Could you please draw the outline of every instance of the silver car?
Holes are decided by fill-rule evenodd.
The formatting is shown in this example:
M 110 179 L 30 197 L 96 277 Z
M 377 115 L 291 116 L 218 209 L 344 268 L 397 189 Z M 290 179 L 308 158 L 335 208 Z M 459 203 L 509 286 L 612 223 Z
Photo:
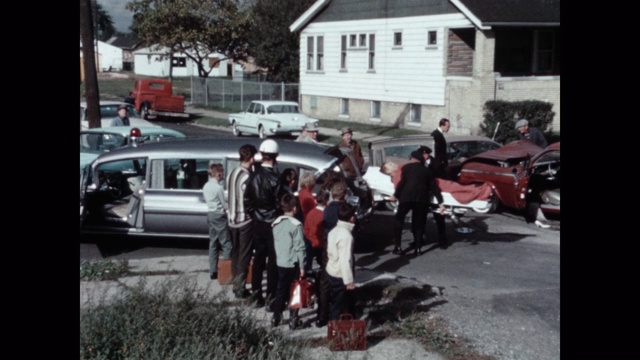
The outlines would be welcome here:
M 252 144 L 258 149 L 261 139 L 242 139 L 188 138 L 164 142 L 146 143 L 139 147 L 124 147 L 99 155 L 83 172 L 80 187 L 80 233 L 95 234 L 120 234 L 199 238 L 208 239 L 207 208 L 201 189 L 208 180 L 207 170 L 210 163 L 222 163 L 226 175 L 239 165 L 238 149 L 245 144 Z M 286 140 L 277 140 L 281 151 L 276 165 L 280 171 L 290 167 L 296 170 L 299 176 L 309 172 L 316 178 L 316 192 L 329 172 L 342 170 L 339 164 L 345 157 L 331 148 Z M 357 216 L 360 221 L 372 213 L 372 195 L 365 182 L 359 179 L 349 181 L 351 195 L 347 201 L 357 206 Z M 259 152 L 256 157 L 258 167 L 260 158 Z

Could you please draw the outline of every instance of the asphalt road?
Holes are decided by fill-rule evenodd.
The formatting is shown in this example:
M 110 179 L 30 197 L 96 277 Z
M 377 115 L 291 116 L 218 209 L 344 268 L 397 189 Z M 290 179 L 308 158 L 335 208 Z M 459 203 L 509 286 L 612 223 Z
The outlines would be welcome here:
M 469 212 L 456 222 L 447 218 L 447 237 L 454 243 L 447 249 L 441 249 L 429 242 L 423 249 L 427 251 L 419 257 L 408 254 L 398 256 L 392 254 L 392 212 L 378 211 L 357 236 L 356 249 L 356 267 L 391 273 L 416 280 L 441 289 L 444 300 L 427 311 L 443 315 L 449 322 L 454 332 L 472 340 L 481 353 L 496 355 L 497 359 L 543 360 L 560 359 L 560 222 L 555 220 L 551 229 L 541 229 L 525 222 L 523 217 L 515 213 L 481 214 Z M 81 259 L 135 259 L 166 256 L 208 255 L 206 240 L 144 239 L 115 239 L 81 238 L 80 251 Z M 230 136 L 228 132 L 197 128 L 184 124 L 170 124 L 171 128 L 184 127 L 188 136 L 201 136 L 205 130 L 211 135 Z M 406 223 L 403 238 L 403 248 L 408 248 L 411 241 L 410 224 Z M 435 223 L 430 214 L 426 234 L 436 234 Z M 469 233 L 457 232 L 459 228 L 470 229 Z

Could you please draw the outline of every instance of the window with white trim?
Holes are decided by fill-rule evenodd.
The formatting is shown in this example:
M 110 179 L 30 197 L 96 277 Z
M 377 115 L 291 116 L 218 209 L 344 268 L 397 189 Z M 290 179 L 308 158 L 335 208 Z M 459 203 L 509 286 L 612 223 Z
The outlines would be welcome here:
M 374 70 L 375 68 L 375 34 L 369 34 L 369 43 L 368 64 L 368 69 L 370 70 Z
M 342 34 L 341 39 L 341 52 L 340 65 L 340 69 L 345 70 L 346 70 L 347 50 L 347 36 Z
M 340 115 L 349 115 L 349 100 L 344 98 L 343 97 L 340 101 Z
M 427 46 L 430 47 L 436 47 L 437 45 L 437 31 L 435 30 L 431 30 L 427 32 Z
M 316 70 L 321 71 L 324 69 L 323 62 L 324 58 L 323 47 L 323 36 L 318 36 L 317 39 L 317 58 L 316 56 L 317 63 Z
M 393 37 L 393 46 L 396 47 L 401 47 L 402 45 L 402 32 L 400 31 L 395 31 Z
M 380 111 L 381 105 L 380 101 L 371 101 L 371 118 L 380 118 Z
M 360 34 L 359 37 L 359 46 L 362 47 L 366 47 L 366 34 Z
M 356 47 L 357 45 L 357 38 L 356 34 L 351 34 L 350 37 L 350 47 Z
M 410 106 L 409 121 L 410 123 L 419 124 L 421 121 L 421 105 L 417 104 L 411 104 Z
M 324 47 L 323 36 L 307 36 L 307 71 L 323 71 L 324 67 Z

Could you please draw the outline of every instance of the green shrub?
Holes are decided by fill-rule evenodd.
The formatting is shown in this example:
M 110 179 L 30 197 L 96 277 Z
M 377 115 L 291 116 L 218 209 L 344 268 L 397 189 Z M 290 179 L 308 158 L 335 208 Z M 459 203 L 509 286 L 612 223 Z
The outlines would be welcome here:
M 519 139 L 518 131 L 514 128 L 517 121 L 522 118 L 529 120 L 529 126 L 537 128 L 542 131 L 549 143 L 554 135 L 551 126 L 555 113 L 551 110 L 554 104 L 547 102 L 531 100 L 511 102 L 499 100 L 487 101 L 484 106 L 484 120 L 480 127 L 485 136 L 493 137 L 495 133 L 495 141 L 504 144 Z M 557 135 L 557 141 L 559 141 L 559 132 Z M 497 134 L 495 131 L 499 123 Z
M 128 260 L 121 260 L 117 262 L 101 260 L 99 261 L 94 261 L 82 260 L 80 263 L 80 280 L 113 280 L 126 275 L 129 273 Z
M 259 326 L 251 314 L 238 307 L 232 307 L 223 293 L 213 296 L 197 290 L 195 281 L 186 281 L 182 278 L 163 281 L 150 288 L 145 278 L 135 285 L 124 289 L 117 298 L 110 301 L 103 300 L 96 306 L 80 310 L 80 359 L 293 359 L 302 357 L 302 348 L 305 344 L 285 338 L 278 332 Z

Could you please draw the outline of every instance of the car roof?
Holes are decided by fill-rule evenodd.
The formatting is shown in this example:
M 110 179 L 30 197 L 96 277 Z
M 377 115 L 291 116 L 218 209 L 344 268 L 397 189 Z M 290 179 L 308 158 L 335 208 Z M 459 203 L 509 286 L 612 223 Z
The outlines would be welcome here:
M 124 136 L 128 136 L 132 128 L 138 128 L 143 136 L 151 134 L 156 135 L 160 134 L 165 135 L 173 135 L 177 137 L 186 137 L 186 135 L 178 131 L 171 129 L 161 127 L 157 126 L 111 126 L 107 127 L 84 129 L 80 133 L 114 133 L 119 134 Z
M 277 105 L 293 105 L 298 106 L 300 105 L 296 102 L 292 101 L 269 101 L 255 100 L 251 102 L 262 104 L 266 106 Z
M 257 138 L 218 138 L 208 137 L 206 138 L 192 138 L 176 139 L 171 141 L 146 143 L 137 147 L 122 147 L 100 155 L 97 161 L 112 161 L 135 156 L 154 158 L 183 158 L 206 157 L 222 157 L 239 158 L 238 149 L 245 144 L 250 144 L 258 148 L 262 140 Z M 297 142 L 290 140 L 276 140 L 281 151 L 276 161 L 296 163 L 309 166 L 320 170 L 329 163 L 336 161 L 337 157 L 325 153 L 327 148 L 316 144 Z
M 428 134 L 419 134 L 415 135 L 409 135 L 401 137 L 387 138 L 378 139 L 370 142 L 371 146 L 382 147 L 389 144 L 419 144 L 428 141 L 433 141 L 433 137 Z M 493 142 L 499 144 L 486 136 L 474 135 L 445 135 L 445 138 L 448 143 L 456 142 L 471 141 L 486 141 Z

